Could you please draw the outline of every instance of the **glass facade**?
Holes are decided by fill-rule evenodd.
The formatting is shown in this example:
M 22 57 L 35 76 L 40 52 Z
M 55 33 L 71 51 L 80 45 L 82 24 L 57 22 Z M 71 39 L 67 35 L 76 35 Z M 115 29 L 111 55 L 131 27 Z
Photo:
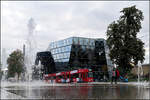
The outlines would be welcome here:
M 72 45 L 81 45 L 81 47 L 83 50 L 90 49 L 94 50 L 95 40 L 93 39 L 86 38 L 76 37 L 72 37 L 70 38 L 69 38 L 62 40 L 50 43 L 50 44 L 48 48 L 48 52 L 49 51 L 51 52 L 53 57 L 56 63 L 57 62 L 68 62 L 70 57 L 71 49 Z
M 108 70 L 106 71 L 110 71 L 111 66 L 112 68 L 112 63 L 108 55 L 109 52 L 108 47 L 106 44 L 106 41 L 103 39 L 84 38 L 82 37 L 71 37 L 63 40 L 62 40 L 50 43 L 50 44 L 47 50 L 50 51 L 54 60 L 56 69 L 59 73 L 59 71 L 64 71 L 77 69 L 82 68 L 90 68 L 94 70 L 94 71 L 98 71 L 95 74 L 96 77 L 103 73 L 97 73 L 99 71 L 103 71 L 104 68 Z M 107 68 L 106 68 L 102 66 L 107 66 Z
M 70 57 L 71 46 L 72 42 L 72 38 L 69 38 L 67 39 L 55 42 L 52 42 L 50 45 L 48 49 L 52 54 L 53 58 L 54 58 L 55 62 L 68 62 Z
M 40 60 L 43 66 L 41 69 L 42 74 L 56 73 L 57 72 L 74 70 L 84 68 L 88 68 L 93 70 L 93 76 L 95 80 L 93 81 L 101 81 L 104 77 L 104 76 L 109 78 L 111 70 L 113 65 L 111 60 L 110 59 L 109 54 L 109 50 L 105 40 L 103 39 L 84 38 L 82 37 L 71 37 L 66 39 L 50 43 L 47 49 L 47 51 L 42 52 L 38 52 L 37 55 L 35 62 L 35 65 L 39 65 L 38 64 Z

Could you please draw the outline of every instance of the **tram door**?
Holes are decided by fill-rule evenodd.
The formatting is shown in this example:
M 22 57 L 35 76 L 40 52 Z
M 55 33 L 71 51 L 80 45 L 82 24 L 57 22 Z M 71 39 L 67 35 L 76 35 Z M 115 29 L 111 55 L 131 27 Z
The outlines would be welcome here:
M 82 80 L 83 82 L 87 82 L 88 80 L 87 81 L 88 75 L 88 73 L 82 73 L 81 76 L 82 76 Z

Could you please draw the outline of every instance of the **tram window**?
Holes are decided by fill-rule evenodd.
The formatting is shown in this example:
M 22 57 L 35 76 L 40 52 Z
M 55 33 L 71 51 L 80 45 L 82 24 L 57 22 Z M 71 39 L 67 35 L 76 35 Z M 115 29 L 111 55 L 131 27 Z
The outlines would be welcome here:
M 78 78 L 79 76 L 79 74 L 75 74 L 74 73 L 73 78 Z
M 61 78 L 59 79 L 64 78 L 62 76 L 58 76 L 58 78 Z
M 69 75 L 67 75 L 67 78 L 69 78 Z
M 91 72 L 89 72 L 88 75 L 88 77 L 93 77 L 93 73 Z
M 54 79 L 56 79 L 56 76 L 53 76 L 55 77 L 51 77 Z
M 71 75 L 70 79 L 71 77 L 71 79 L 75 77 L 72 75 Z
M 85 73 L 85 78 L 87 78 L 87 73 Z
M 53 77 L 49 77 L 47 79 L 49 80 Z
M 83 73 L 82 76 L 84 78 L 86 78 L 86 73 Z

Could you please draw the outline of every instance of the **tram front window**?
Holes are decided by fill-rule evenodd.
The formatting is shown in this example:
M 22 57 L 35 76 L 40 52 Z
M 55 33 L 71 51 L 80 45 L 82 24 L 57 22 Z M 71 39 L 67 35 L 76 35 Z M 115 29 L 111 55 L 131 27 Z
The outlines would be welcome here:
M 91 72 L 89 72 L 88 75 L 88 77 L 93 77 L 93 73 Z

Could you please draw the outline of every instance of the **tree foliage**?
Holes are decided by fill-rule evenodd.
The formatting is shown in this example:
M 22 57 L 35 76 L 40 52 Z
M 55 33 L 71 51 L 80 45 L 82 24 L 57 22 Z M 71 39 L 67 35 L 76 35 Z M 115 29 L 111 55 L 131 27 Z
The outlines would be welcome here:
M 144 43 L 138 38 L 137 37 L 137 33 L 140 32 L 141 26 L 141 21 L 144 19 L 142 11 L 136 8 L 136 6 L 132 6 L 130 7 L 124 8 L 121 12 L 122 14 L 119 19 L 119 20 L 113 22 L 108 26 L 107 33 L 107 43 L 110 50 L 110 57 L 113 62 L 114 63 L 119 66 L 119 68 L 122 74 L 124 75 L 129 71 L 132 69 L 131 62 L 137 65 L 137 64 L 139 60 L 142 64 L 144 60 L 145 51 L 144 48 Z
M 18 78 L 19 79 L 21 73 L 24 72 L 23 64 L 24 66 L 23 61 L 23 55 L 21 51 L 19 50 L 15 50 L 17 51 L 13 51 L 9 56 L 7 60 L 8 66 L 8 76 L 7 74 L 8 78 L 10 77 L 14 77 L 17 72 Z

